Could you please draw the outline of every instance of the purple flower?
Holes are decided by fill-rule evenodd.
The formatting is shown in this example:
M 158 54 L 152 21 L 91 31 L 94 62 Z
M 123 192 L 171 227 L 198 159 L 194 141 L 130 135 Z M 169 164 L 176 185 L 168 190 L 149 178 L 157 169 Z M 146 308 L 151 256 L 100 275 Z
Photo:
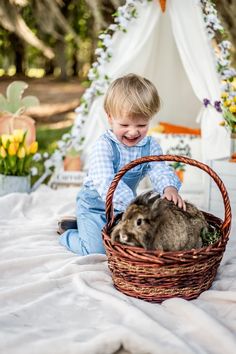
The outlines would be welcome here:
M 204 98 L 203 101 L 204 106 L 206 107 L 210 104 L 210 100 L 206 98 Z
M 219 112 L 221 113 L 222 112 L 221 103 L 220 101 L 215 101 L 214 104 L 215 109 Z

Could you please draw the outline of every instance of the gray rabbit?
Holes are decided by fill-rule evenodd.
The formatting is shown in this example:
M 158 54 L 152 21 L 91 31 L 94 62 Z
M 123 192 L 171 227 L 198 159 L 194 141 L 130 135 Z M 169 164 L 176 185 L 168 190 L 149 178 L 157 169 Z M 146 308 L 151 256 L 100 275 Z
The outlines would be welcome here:
M 182 210 L 172 202 L 166 199 L 162 199 L 159 195 L 151 197 L 152 192 L 148 192 L 137 197 L 127 208 L 118 224 L 114 227 L 111 233 L 111 239 L 112 243 L 117 242 L 132 246 L 142 247 L 148 250 L 178 251 L 183 250 L 189 250 L 195 248 L 200 248 L 202 245 L 201 233 L 203 229 L 207 229 L 208 225 L 202 212 L 190 203 L 186 202 L 186 211 Z

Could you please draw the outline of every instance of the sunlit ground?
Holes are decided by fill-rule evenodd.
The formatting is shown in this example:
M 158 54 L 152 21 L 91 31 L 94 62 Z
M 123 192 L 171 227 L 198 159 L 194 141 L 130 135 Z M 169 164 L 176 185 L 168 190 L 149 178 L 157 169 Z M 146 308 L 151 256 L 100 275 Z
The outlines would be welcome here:
M 42 68 L 29 68 L 25 70 L 25 75 L 30 78 L 41 78 L 45 76 L 45 70 Z M 2 76 L 6 76 L 13 77 L 15 74 L 16 76 L 16 70 L 15 66 L 11 66 L 6 70 L 5 70 L 2 68 L 0 68 L 0 77 Z M 53 75 L 57 78 L 60 74 L 60 68 L 55 68 L 54 71 Z

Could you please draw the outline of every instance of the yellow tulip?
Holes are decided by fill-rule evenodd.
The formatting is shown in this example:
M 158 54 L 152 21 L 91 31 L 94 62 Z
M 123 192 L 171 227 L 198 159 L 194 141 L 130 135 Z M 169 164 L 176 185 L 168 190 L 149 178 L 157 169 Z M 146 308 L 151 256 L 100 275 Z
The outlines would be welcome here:
M 22 145 L 22 147 L 20 147 L 17 153 L 17 155 L 19 159 L 23 159 L 25 157 L 26 153 L 25 149 Z
M 25 132 L 21 129 L 17 129 L 13 130 L 13 133 L 14 141 L 17 142 L 21 143 L 23 141 L 24 135 Z
M 236 113 L 236 105 L 233 105 L 229 107 L 230 112 L 232 113 Z
M 8 154 L 11 156 L 15 156 L 17 152 L 17 145 L 15 143 L 11 142 L 8 148 Z
M 0 156 L 4 159 L 7 155 L 6 151 L 2 145 L 0 148 Z
M 236 97 L 235 95 L 233 100 L 234 100 L 235 103 L 236 101 Z
M 222 92 L 221 97 L 224 98 L 228 97 L 230 95 L 226 92 Z
M 224 121 L 222 121 L 218 124 L 221 126 L 225 126 L 226 124 L 226 122 Z
M 13 142 L 14 140 L 13 136 L 8 134 L 3 134 L 1 137 L 3 147 L 6 148 L 7 148 L 8 141 L 9 142 Z
M 38 148 L 38 143 L 39 142 L 35 141 L 34 142 L 33 141 L 29 147 L 29 153 L 31 154 L 35 154 L 37 152 Z
M 224 106 L 226 106 L 226 107 L 231 105 L 232 101 L 229 99 L 224 101 Z

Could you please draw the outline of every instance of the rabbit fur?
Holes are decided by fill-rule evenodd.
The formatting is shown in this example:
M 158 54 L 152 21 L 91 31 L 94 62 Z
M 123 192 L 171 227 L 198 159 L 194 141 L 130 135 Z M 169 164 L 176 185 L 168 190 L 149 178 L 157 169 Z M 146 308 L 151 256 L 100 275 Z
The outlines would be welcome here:
M 200 248 L 202 245 L 201 230 L 209 227 L 202 212 L 196 208 L 193 204 L 186 202 L 186 211 L 176 206 L 173 202 L 166 199 L 162 199 L 159 195 L 150 198 L 152 192 L 148 192 L 139 196 L 131 202 L 123 214 L 121 219 L 111 232 L 111 243 L 118 242 L 132 246 L 142 247 L 148 250 L 178 251 L 185 250 L 189 250 L 195 248 Z

